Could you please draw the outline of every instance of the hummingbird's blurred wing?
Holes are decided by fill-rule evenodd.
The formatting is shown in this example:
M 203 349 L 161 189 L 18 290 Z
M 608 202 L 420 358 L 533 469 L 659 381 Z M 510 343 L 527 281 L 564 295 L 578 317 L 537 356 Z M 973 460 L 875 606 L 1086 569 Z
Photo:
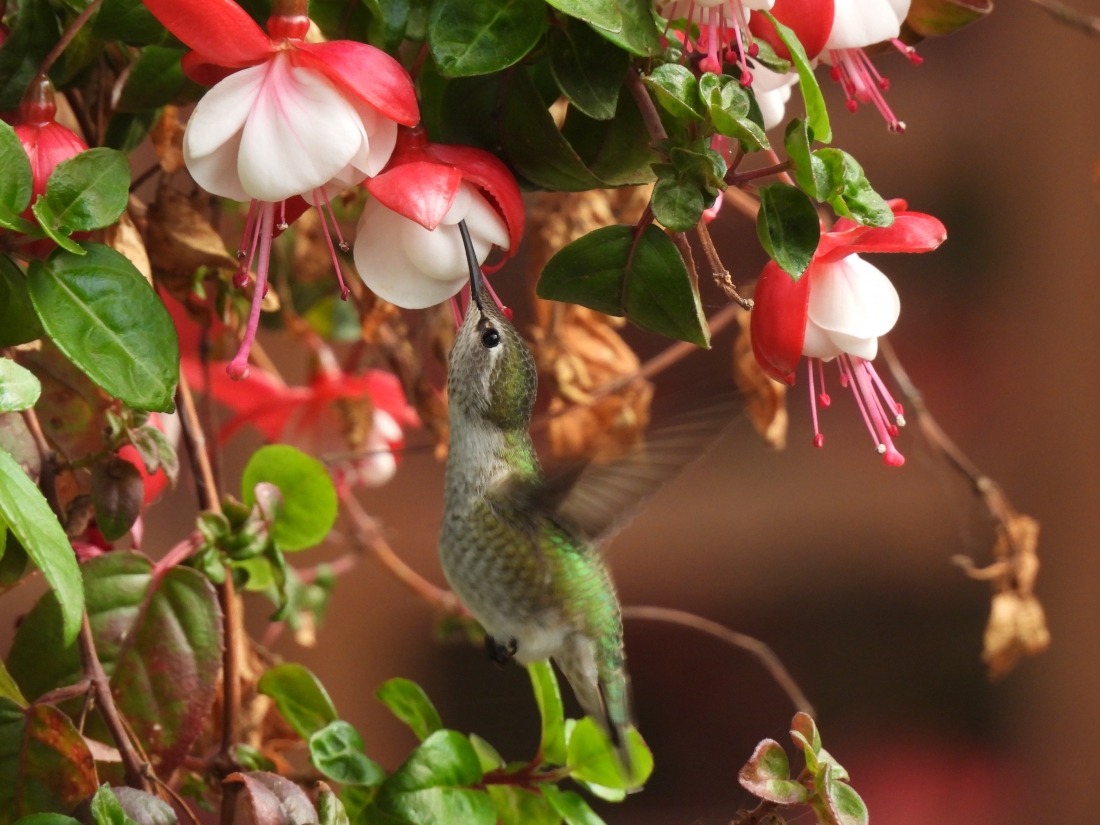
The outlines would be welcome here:
M 594 542 L 604 541 L 626 526 L 666 483 L 707 452 L 742 412 L 739 404 L 729 399 L 677 417 L 671 423 L 648 433 L 645 443 L 626 455 L 605 463 L 589 462 L 549 470 L 543 482 L 532 486 L 523 493 L 529 505 Z

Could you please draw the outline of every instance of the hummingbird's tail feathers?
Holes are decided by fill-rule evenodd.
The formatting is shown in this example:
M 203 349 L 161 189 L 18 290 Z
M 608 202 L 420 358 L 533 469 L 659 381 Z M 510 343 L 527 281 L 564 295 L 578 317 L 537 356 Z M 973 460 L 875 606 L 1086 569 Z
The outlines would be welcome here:
M 629 697 L 629 682 L 624 671 L 620 669 L 612 675 L 611 679 L 598 681 L 598 685 L 603 707 L 603 717 L 595 717 L 607 733 L 617 756 L 624 775 L 630 782 L 634 784 L 634 771 L 627 736 L 633 725 L 631 717 Z

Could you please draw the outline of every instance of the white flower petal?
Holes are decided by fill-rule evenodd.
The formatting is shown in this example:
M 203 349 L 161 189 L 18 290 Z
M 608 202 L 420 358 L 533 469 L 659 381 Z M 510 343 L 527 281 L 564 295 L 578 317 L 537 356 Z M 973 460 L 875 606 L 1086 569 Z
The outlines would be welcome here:
M 808 321 L 802 354 L 808 357 L 829 360 L 840 354 L 843 350 L 836 346 L 829 334 L 811 321 Z
M 474 192 L 473 187 L 469 184 L 463 181 L 460 184 L 454 200 L 441 221 L 441 225 L 456 225 L 462 220 L 466 219 L 470 206 Z
M 878 350 L 878 337 L 860 338 L 833 332 L 827 334 L 835 346 L 845 353 L 863 358 L 867 360 L 872 360 L 876 357 Z
M 471 197 L 469 207 L 465 218 L 466 223 L 480 255 L 480 246 L 483 242 L 489 246 L 495 245 L 508 251 L 510 244 L 507 226 L 501 216 L 485 197 L 471 187 L 470 192 Z M 479 257 L 479 261 L 483 261 L 485 257 Z M 487 258 L 489 249 L 485 254 Z
M 219 150 L 221 146 L 234 137 L 243 127 L 260 93 L 268 68 L 267 63 L 240 70 L 230 75 L 211 88 L 199 101 L 188 122 L 184 138 L 184 148 L 194 157 L 203 157 Z
M 423 275 L 437 280 L 446 281 L 468 277 L 464 246 L 458 227 L 440 225 L 434 230 L 429 230 L 412 221 L 406 221 L 406 225 L 402 227 L 400 241 L 411 264 Z
M 825 50 L 860 48 L 898 37 L 905 14 L 899 15 L 895 8 L 904 6 L 907 14 L 909 4 L 904 0 L 834 0 L 834 22 Z
M 769 130 L 783 122 L 785 114 L 785 106 L 791 95 L 789 87 L 785 87 L 771 91 L 756 93 L 756 101 L 763 118 L 764 129 Z
M 457 245 L 462 264 L 450 270 L 457 273 L 453 280 L 441 280 L 429 276 L 416 267 L 408 256 L 403 236 L 407 226 L 415 227 L 426 233 L 423 228 L 371 199 L 366 205 L 359 223 L 354 249 L 354 258 L 357 269 L 363 281 L 375 294 L 401 307 L 415 309 L 431 306 L 447 299 L 456 294 L 468 280 L 460 238 Z M 450 246 L 452 256 L 456 247 Z M 435 262 L 435 269 L 439 269 L 439 262 Z M 450 230 L 457 236 L 457 229 Z
M 391 156 L 396 143 L 397 133 L 397 123 L 379 114 L 376 114 L 377 125 L 374 129 L 368 128 L 367 132 L 370 140 L 370 153 L 366 171 L 369 176 L 375 176 L 383 170 Z
M 808 314 L 810 320 L 830 333 L 838 333 L 860 339 L 876 338 L 887 333 L 897 321 L 900 311 L 900 299 L 896 290 L 887 277 L 873 265 L 854 254 L 834 263 L 820 263 L 815 266 L 810 292 Z
M 238 176 L 238 160 L 242 131 L 233 135 L 215 151 L 199 156 L 191 155 L 186 135 L 183 144 L 183 154 L 186 167 L 194 180 L 205 190 L 215 195 L 246 203 L 252 200 L 252 196 L 245 191 Z M 188 131 L 192 127 L 189 122 Z
M 363 126 L 355 107 L 321 74 L 311 69 L 295 67 L 285 58 L 278 56 L 271 61 L 262 87 L 244 127 L 238 166 L 241 182 L 245 190 L 258 200 L 276 202 L 301 194 L 307 194 L 326 183 L 347 165 L 362 143 Z
M 753 80 L 751 85 L 754 93 L 766 92 L 790 86 L 798 81 L 798 74 L 794 71 L 779 73 L 771 70 L 759 63 L 755 63 L 752 70 Z

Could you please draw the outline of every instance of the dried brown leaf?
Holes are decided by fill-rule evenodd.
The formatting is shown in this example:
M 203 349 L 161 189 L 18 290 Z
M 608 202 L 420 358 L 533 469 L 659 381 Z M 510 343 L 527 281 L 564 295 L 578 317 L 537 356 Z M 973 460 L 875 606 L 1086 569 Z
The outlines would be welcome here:
M 733 377 L 736 385 L 744 397 L 748 414 L 757 432 L 761 435 L 768 446 L 777 449 L 783 449 L 786 445 L 788 418 L 786 407 L 786 386 L 769 377 L 757 362 L 752 349 L 749 327 L 751 313 L 740 309 L 738 316 L 740 331 L 734 343 L 733 358 Z
M 332 260 L 326 237 L 326 230 L 316 210 L 311 208 L 301 215 L 294 225 L 293 272 L 295 281 L 302 283 L 312 283 L 327 277 L 333 272 Z
M 1022 596 L 1014 590 L 995 594 L 992 601 L 992 608 L 985 632 L 982 659 L 988 666 L 990 678 L 996 680 L 1010 672 L 1024 656 L 1034 655 L 1043 651 L 1049 646 L 1050 637 L 1041 603 L 1032 595 Z
M 160 165 L 164 172 L 171 174 L 184 167 L 182 146 L 184 127 L 179 121 L 177 107 L 170 105 L 165 107 L 160 117 L 150 131 L 150 139 L 159 159 Z
M 167 187 L 163 187 L 158 191 L 155 203 L 149 208 L 147 219 L 146 246 L 154 273 L 178 299 L 184 300 L 190 291 L 194 274 L 200 266 L 221 269 L 235 270 L 238 264 L 237 259 L 228 253 L 224 241 L 207 219 L 184 194 Z
M 152 270 L 149 257 L 144 242 L 138 229 L 127 211 L 122 213 L 118 222 L 103 231 L 103 241 L 107 245 L 124 255 L 146 279 L 152 286 L 153 282 Z

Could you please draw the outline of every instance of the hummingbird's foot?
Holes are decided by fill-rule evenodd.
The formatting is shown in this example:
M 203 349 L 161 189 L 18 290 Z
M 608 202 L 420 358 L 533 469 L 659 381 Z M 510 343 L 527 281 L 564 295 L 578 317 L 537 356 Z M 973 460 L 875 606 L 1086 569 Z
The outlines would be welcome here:
M 490 635 L 486 634 L 485 639 L 485 647 L 490 660 L 496 664 L 502 667 L 512 662 L 518 646 L 517 640 L 513 638 L 506 645 L 498 642 Z

